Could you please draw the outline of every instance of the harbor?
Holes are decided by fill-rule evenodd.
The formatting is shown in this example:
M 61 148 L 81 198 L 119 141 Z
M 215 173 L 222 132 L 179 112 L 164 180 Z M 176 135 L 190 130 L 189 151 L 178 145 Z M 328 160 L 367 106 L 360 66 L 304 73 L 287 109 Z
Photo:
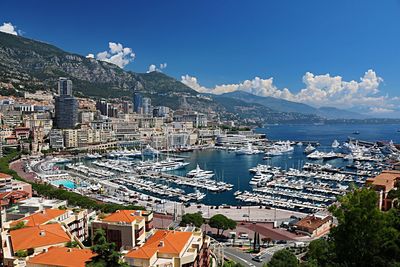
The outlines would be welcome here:
M 33 160 L 29 165 L 38 175 L 42 181 L 87 195 L 105 202 L 118 203 L 130 203 L 151 202 L 154 207 L 161 204 L 164 210 L 167 203 L 174 203 L 188 207 L 195 205 L 217 206 L 261 206 L 267 209 L 275 208 L 292 212 L 311 213 L 327 209 L 339 196 L 345 194 L 352 186 L 363 187 L 367 178 L 376 176 L 384 169 L 391 168 L 390 159 L 398 156 L 398 149 L 390 142 L 380 145 L 376 142 L 360 141 L 348 138 L 340 142 L 335 139 L 326 142 L 314 141 L 304 142 L 300 140 L 272 141 L 265 139 L 244 139 L 234 144 L 225 143 L 224 145 L 186 151 L 163 151 L 146 146 L 144 153 L 137 149 L 115 149 L 106 153 L 89 153 L 70 158 L 48 158 L 40 160 Z

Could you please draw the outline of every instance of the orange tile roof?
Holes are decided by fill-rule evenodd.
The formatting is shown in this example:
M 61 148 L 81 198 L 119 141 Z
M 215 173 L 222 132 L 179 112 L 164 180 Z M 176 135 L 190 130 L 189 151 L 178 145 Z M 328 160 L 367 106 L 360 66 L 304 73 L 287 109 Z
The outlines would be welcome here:
M 321 218 L 314 215 L 308 215 L 296 223 L 295 225 L 298 227 L 306 229 L 310 231 L 314 231 L 326 223 L 332 220 L 332 217 L 330 216 L 326 216 L 325 218 Z
M 68 248 L 64 247 L 50 247 L 47 252 L 44 252 L 35 256 L 31 258 L 26 262 L 29 264 L 39 264 L 47 266 L 68 267 L 85 267 L 85 262 L 89 261 L 92 257 L 96 255 L 89 249 Z
M 32 227 L 28 227 L 16 230 L 10 231 L 11 242 L 14 252 L 20 250 L 25 250 L 30 248 L 34 248 L 53 245 L 64 243 L 72 240 L 63 229 L 60 224 L 56 223 L 54 224 L 40 225 Z
M 185 247 L 185 246 L 192 237 L 192 232 L 184 232 L 174 231 L 158 230 L 153 236 L 149 238 L 143 246 L 135 250 L 131 250 L 126 256 L 128 258 L 132 258 L 149 259 L 157 252 L 168 254 L 172 254 L 179 255 Z
M 15 221 L 10 224 L 11 226 L 15 226 L 16 225 L 20 222 L 25 222 L 25 226 L 30 227 L 44 224 L 66 213 L 67 212 L 66 210 L 52 209 L 45 209 L 43 210 L 28 216 Z
M 389 191 L 393 189 L 395 186 L 395 184 L 396 180 L 400 180 L 400 171 L 385 170 L 380 174 L 374 178 L 369 178 L 367 179 L 367 183 L 369 183 L 375 186 L 381 186 L 385 188 L 385 191 Z
M 117 211 L 109 215 L 103 219 L 102 220 L 102 221 L 107 222 L 120 222 L 131 223 L 137 220 L 140 221 L 144 219 L 145 218 L 137 214 L 137 213 L 141 214 L 141 211 L 129 210 L 117 210 Z
M 9 179 L 13 177 L 9 175 L 4 173 L 0 173 L 0 179 Z

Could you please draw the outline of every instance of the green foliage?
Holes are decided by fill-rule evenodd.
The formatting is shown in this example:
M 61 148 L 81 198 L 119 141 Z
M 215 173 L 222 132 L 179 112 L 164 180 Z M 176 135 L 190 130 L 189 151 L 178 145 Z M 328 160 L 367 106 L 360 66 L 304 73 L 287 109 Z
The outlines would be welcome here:
M 299 266 L 299 263 L 297 257 L 291 252 L 288 250 L 285 249 L 275 252 L 270 261 L 267 265 L 269 267 L 295 267 Z
M 28 252 L 25 250 L 19 250 L 17 251 L 13 254 L 17 257 L 22 257 L 20 258 L 25 257 L 29 256 L 28 255 Z
M 231 260 L 227 261 L 226 260 L 222 266 L 225 267 L 243 267 L 243 265 L 239 263 L 237 263 Z
M 115 243 L 109 243 L 106 239 L 104 230 L 100 228 L 96 230 L 93 240 L 94 245 L 90 248 L 97 256 L 92 257 L 90 261 L 86 263 L 86 267 L 125 267 L 129 265 L 121 261 L 121 254 L 116 251 L 116 247 Z
M 222 229 L 221 236 L 225 230 L 232 229 L 232 230 L 236 228 L 236 223 L 234 220 L 230 219 L 225 216 L 221 214 L 217 214 L 210 218 L 209 225 L 213 228 L 217 228 L 217 235 L 221 234 L 220 233 L 220 229 L 221 231 Z
M 20 222 L 18 222 L 15 226 L 11 227 L 10 226 L 10 231 L 21 229 L 25 227 L 25 223 L 22 221 Z
M 180 223 L 180 226 L 193 225 L 197 227 L 201 227 L 204 222 L 204 219 L 200 213 L 187 213 L 182 216 L 182 219 Z
M 338 226 L 333 228 L 327 240 L 322 239 L 311 242 L 309 246 L 309 250 L 306 255 L 307 262 L 301 266 L 362 266 L 369 267 L 399 266 L 400 262 L 400 209 L 394 208 L 386 212 L 381 212 L 377 206 L 378 197 L 375 191 L 370 189 L 365 188 L 355 190 L 339 199 L 339 204 L 330 208 L 331 211 L 338 221 Z
M 331 266 L 335 256 L 334 255 L 333 251 L 334 247 L 333 248 L 333 243 L 325 239 L 320 238 L 309 243 L 307 255 L 306 256 L 310 265 L 311 263 L 311 267 L 314 261 L 317 265 L 322 267 L 327 266 Z
M 67 242 L 65 246 L 69 248 L 75 248 L 79 246 L 78 242 L 74 241 L 71 241 Z
M 381 263 L 385 261 L 385 244 L 392 243 L 393 238 L 398 238 L 399 233 L 397 232 L 386 224 L 386 215 L 377 208 L 378 197 L 375 191 L 370 189 L 355 190 L 351 193 L 344 196 L 340 199 L 340 205 L 332 206 L 331 210 L 333 214 L 338 219 L 339 225 L 331 230 L 331 236 L 334 246 L 337 262 L 341 264 L 345 264 L 353 266 L 387 266 Z

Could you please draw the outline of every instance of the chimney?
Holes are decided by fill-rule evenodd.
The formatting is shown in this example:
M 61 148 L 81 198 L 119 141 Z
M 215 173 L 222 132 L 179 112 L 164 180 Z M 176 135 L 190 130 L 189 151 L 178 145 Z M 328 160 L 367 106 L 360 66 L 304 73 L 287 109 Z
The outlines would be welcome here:
M 158 247 L 164 247 L 164 241 L 160 241 Z
M 45 236 L 46 234 L 44 230 L 41 230 L 39 234 L 41 236 Z
M 67 252 L 72 252 L 72 248 L 69 248 L 68 247 Z

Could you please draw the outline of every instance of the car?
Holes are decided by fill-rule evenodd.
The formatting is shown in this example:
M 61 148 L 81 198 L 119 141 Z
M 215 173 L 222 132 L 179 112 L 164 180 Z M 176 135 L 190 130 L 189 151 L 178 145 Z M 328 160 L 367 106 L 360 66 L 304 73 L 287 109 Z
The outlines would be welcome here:
M 260 258 L 262 257 L 256 256 L 252 258 L 252 260 L 257 262 L 261 262 L 264 261 Z

